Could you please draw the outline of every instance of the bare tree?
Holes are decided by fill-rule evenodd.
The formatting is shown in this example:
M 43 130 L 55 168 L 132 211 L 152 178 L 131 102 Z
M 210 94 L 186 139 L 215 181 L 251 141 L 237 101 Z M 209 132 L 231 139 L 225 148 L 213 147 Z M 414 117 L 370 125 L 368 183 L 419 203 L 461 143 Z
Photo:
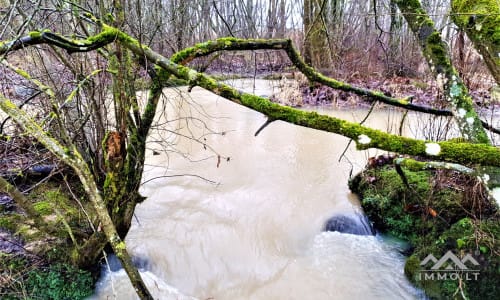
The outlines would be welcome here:
M 419 2 L 394 1 L 420 44 L 431 69 L 449 97 L 450 109 L 446 110 L 412 104 L 409 98 L 400 99 L 387 96 L 380 92 L 359 88 L 326 76 L 310 66 L 307 61 L 322 63 L 333 58 L 324 49 L 329 49 L 327 31 L 328 9 L 336 9 L 332 14 L 339 18 L 345 17 L 344 1 L 322 2 L 311 0 L 304 2 L 305 41 L 315 41 L 304 49 L 304 62 L 290 39 L 271 40 L 224 38 L 180 50 L 189 42 L 221 33 L 238 36 L 279 34 L 276 28 L 285 26 L 287 16 L 285 3 L 276 1 L 256 19 L 251 18 L 253 12 L 264 7 L 264 1 L 244 1 L 237 7 L 232 1 L 190 2 L 179 1 L 131 3 L 117 0 L 112 2 L 100 1 L 97 8 L 63 2 L 56 5 L 43 1 L 23 11 L 24 2 L 7 9 L 7 22 L 0 47 L 5 70 L 10 70 L 39 92 L 37 109 L 30 110 L 20 105 L 6 93 L 0 97 L 0 107 L 28 134 L 36 139 L 76 173 L 90 201 L 91 228 L 103 228 L 81 236 L 68 255 L 76 265 L 90 265 L 96 262 L 103 248 L 109 243 L 124 265 L 141 298 L 151 298 L 130 259 L 123 239 L 129 230 L 135 206 L 145 199 L 138 192 L 144 165 L 147 137 L 153 125 L 164 86 L 172 76 L 185 80 L 192 86 L 197 85 L 225 98 L 262 113 L 269 119 L 261 129 L 276 120 L 343 135 L 354 140 L 358 149 L 377 148 L 402 154 L 455 163 L 500 166 L 500 151 L 491 145 L 482 126 L 486 125 L 477 117 L 467 90 L 458 77 L 440 34 Z M 371 101 L 378 101 L 416 111 L 455 117 L 465 139 L 475 143 L 430 142 L 393 135 L 339 119 L 278 105 L 265 98 L 242 92 L 184 65 L 195 59 L 220 51 L 244 51 L 257 49 L 283 51 L 293 65 L 312 81 L 364 97 Z M 209 29 L 201 27 L 192 16 L 205 17 L 195 11 L 200 8 L 218 18 L 205 22 Z M 140 79 L 145 82 L 148 94 L 144 104 L 138 99 L 136 82 Z M 180 14 L 170 12 L 173 22 L 166 24 L 163 20 L 170 8 Z M 372 4 L 350 3 L 369 10 Z M 373 30 L 371 22 L 366 22 L 363 30 Z M 354 42 L 344 37 L 343 44 Z M 175 53 L 169 58 L 165 53 Z M 179 30 L 181 25 L 186 31 Z

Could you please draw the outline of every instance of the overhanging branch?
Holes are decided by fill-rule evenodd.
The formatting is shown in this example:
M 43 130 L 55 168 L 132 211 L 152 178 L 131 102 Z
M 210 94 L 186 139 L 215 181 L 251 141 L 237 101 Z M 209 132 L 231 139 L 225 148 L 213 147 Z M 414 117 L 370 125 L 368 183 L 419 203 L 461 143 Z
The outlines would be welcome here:
M 383 103 L 398 107 L 405 108 L 410 110 L 444 116 L 452 116 L 451 111 L 433 108 L 414 104 L 409 101 L 412 97 L 408 97 L 400 99 L 387 96 L 379 91 L 374 91 L 353 86 L 347 83 L 325 76 L 304 62 L 297 50 L 293 46 L 291 40 L 285 39 L 269 39 L 271 40 L 254 39 L 222 38 L 212 41 L 201 43 L 178 52 L 171 57 L 172 62 L 184 65 L 189 62 L 198 57 L 205 56 L 218 51 L 253 50 L 284 50 L 294 65 L 312 82 L 316 82 L 337 89 L 353 93 L 364 97 L 370 101 L 379 101 Z
M 352 139 L 356 142 L 358 149 L 376 148 L 397 153 L 455 162 L 463 164 L 476 164 L 496 166 L 500 166 L 500 149 L 484 144 L 444 142 L 433 143 L 390 134 L 354 123 L 333 117 L 282 106 L 265 98 L 242 92 L 217 81 L 210 76 L 196 71 L 185 66 L 177 64 L 138 42 L 127 34 L 103 23 L 102 26 L 103 32 L 85 40 L 71 41 L 67 40 L 63 43 L 54 39 L 47 40 L 39 38 L 37 43 L 52 43 L 60 46 L 67 50 L 76 49 L 76 44 L 82 50 L 84 46 L 88 46 L 87 51 L 95 48 L 97 44 L 103 46 L 117 40 L 137 55 L 142 56 L 177 77 L 199 86 L 227 99 L 262 113 L 273 120 L 279 120 L 306 127 L 339 134 Z M 314 69 L 304 64 L 296 51 L 289 50 L 292 57 L 292 61 L 302 67 L 305 75 L 347 89 L 378 99 L 391 98 L 379 93 L 356 88 L 348 88 L 342 83 L 317 73 Z M 282 47 L 294 48 L 289 40 L 282 40 L 278 44 Z M 230 47 L 232 41 L 228 40 L 225 47 Z M 75 44 L 68 48 L 68 43 Z M 298 56 L 293 58 L 293 54 Z
M 198 44 L 178 52 L 171 57 L 171 61 L 175 63 L 184 65 L 196 58 L 208 55 L 215 52 L 222 51 L 249 50 L 285 50 L 288 56 L 297 68 L 312 82 L 320 83 L 333 88 L 350 92 L 365 97 L 370 101 L 378 101 L 390 105 L 418 112 L 441 116 L 453 116 L 452 111 L 444 109 L 438 109 L 427 106 L 418 105 L 410 102 L 411 97 L 408 97 L 400 99 L 387 96 L 379 91 L 374 91 L 353 86 L 326 76 L 317 71 L 313 68 L 305 63 L 300 55 L 293 46 L 291 40 L 283 39 L 272 39 L 268 40 L 256 39 L 223 38 Z M 85 39 L 71 40 L 57 34 L 52 33 L 48 31 L 39 31 L 31 32 L 29 36 L 26 36 L 16 40 L 0 43 L 0 55 L 29 46 L 40 44 L 50 44 L 64 49 L 70 53 L 77 52 L 86 52 L 98 49 L 114 41 L 119 33 L 114 28 L 104 25 L 105 30 L 98 34 Z M 496 128 L 484 121 L 481 121 L 483 127 L 497 134 L 500 134 L 500 129 Z M 129 36 L 126 40 L 133 41 Z
M 152 62 L 179 78 L 186 80 L 227 99 L 262 113 L 272 119 L 279 120 L 306 127 L 339 134 L 352 139 L 356 141 L 358 149 L 376 148 L 398 153 L 456 162 L 463 164 L 476 164 L 500 166 L 500 150 L 495 147 L 483 144 L 444 142 L 432 143 L 390 134 L 333 117 L 299 110 L 274 103 L 265 98 L 239 91 L 228 85 L 219 82 L 207 75 L 181 65 L 176 64 L 163 56 L 142 45 L 121 31 L 117 37 L 125 46 L 138 55 L 142 55 Z
M 94 36 L 85 39 L 71 40 L 57 34 L 55 34 L 49 31 L 33 31 L 28 35 L 12 41 L 0 42 L 0 54 L 4 54 L 30 46 L 41 44 L 50 44 L 66 50 L 70 53 L 79 52 L 86 52 L 98 49 L 112 42 L 116 36 L 116 32 L 109 30 L 105 30 Z
M 453 116 L 453 111 L 445 109 L 438 109 L 431 107 L 410 103 L 411 97 L 408 97 L 400 99 L 387 96 L 379 91 L 374 91 L 353 86 L 347 83 L 325 76 L 304 62 L 298 51 L 294 48 L 291 40 L 285 39 L 268 39 L 270 40 L 256 39 L 221 38 L 216 40 L 204 42 L 182 50 L 176 53 L 171 57 L 171 61 L 175 63 L 184 65 L 196 58 L 206 56 L 212 53 L 220 51 L 266 50 L 284 50 L 295 66 L 312 82 L 316 82 L 332 88 L 349 92 L 365 97 L 368 101 L 378 101 L 390 105 L 418 112 L 426 113 L 439 116 Z M 484 121 L 481 121 L 483 127 L 497 134 L 500 134 L 500 130 L 490 125 Z

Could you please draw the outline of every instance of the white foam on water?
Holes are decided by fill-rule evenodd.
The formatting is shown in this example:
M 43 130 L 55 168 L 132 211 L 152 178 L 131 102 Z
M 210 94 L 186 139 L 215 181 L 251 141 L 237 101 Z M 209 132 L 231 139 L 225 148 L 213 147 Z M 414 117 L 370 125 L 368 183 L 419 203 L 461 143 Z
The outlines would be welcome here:
M 122 300 L 129 299 L 139 299 L 135 292 L 131 283 L 130 282 L 124 269 L 112 272 L 106 272 L 103 278 L 98 283 L 96 286 L 95 294 L 87 299 L 89 300 L 106 299 L 118 299 Z M 179 290 L 171 286 L 153 273 L 149 271 L 141 271 L 140 274 L 153 297 L 156 299 L 174 300 L 196 300 L 197 298 L 182 294 Z

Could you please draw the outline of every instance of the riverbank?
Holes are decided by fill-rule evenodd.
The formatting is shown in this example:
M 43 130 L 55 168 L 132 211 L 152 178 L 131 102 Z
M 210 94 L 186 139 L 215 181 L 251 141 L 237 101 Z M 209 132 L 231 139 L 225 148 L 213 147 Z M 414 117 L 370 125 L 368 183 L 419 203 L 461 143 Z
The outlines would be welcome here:
M 294 107 L 309 106 L 330 106 L 341 109 L 364 108 L 369 108 L 373 104 L 363 97 L 344 91 L 338 90 L 316 83 L 310 83 L 303 74 L 285 65 L 274 69 L 267 65 L 259 67 L 257 72 L 252 72 L 237 66 L 227 67 L 207 68 L 207 74 L 218 80 L 226 81 L 239 80 L 269 80 L 278 82 L 276 91 L 270 95 L 266 95 L 273 101 L 285 105 Z M 417 77 L 406 77 L 396 76 L 388 77 L 375 74 L 368 76 L 355 72 L 349 76 L 331 77 L 356 87 L 381 92 L 386 96 L 401 99 L 412 96 L 411 103 L 441 109 L 445 109 L 449 106 L 438 82 L 425 76 Z M 468 80 L 469 91 L 476 109 L 478 110 L 495 112 L 500 104 L 500 89 L 490 77 L 478 74 L 476 77 Z M 188 85 L 188 82 L 171 77 L 167 86 L 171 87 Z M 140 88 L 145 88 L 149 87 L 149 81 L 139 80 L 136 85 Z M 378 106 L 385 106 L 383 103 Z
M 57 160 L 46 150 L 33 140 L 23 136 L 9 137 L 3 136 L 0 140 L 1 157 L 0 162 L 1 183 L 0 204 L 0 299 L 82 299 L 92 293 L 97 274 L 93 274 L 88 270 L 80 269 L 71 262 L 71 255 L 76 236 L 85 236 L 90 230 L 86 218 L 82 213 L 87 205 L 83 191 L 78 187 L 78 183 L 70 170 L 58 164 Z M 28 218 L 26 211 L 30 211 L 39 218 Z M 15 188 L 19 193 L 11 192 Z
M 398 171 L 389 159 L 379 158 L 350 181 L 350 189 L 360 195 L 363 209 L 378 230 L 408 241 L 412 246 L 405 265 L 405 275 L 416 286 L 423 289 L 431 299 L 478 299 L 493 299 L 499 295 L 500 269 L 500 217 L 497 207 L 489 198 L 486 189 L 477 178 L 450 170 L 410 170 L 403 167 Z
M 302 73 L 283 67 L 280 72 L 266 71 L 263 67 L 256 73 L 234 73 L 230 71 L 222 72 L 214 70 L 210 75 L 222 80 L 233 79 L 263 79 L 280 81 L 279 86 L 281 90 L 270 97 L 272 101 L 295 107 L 306 106 L 330 105 L 336 108 L 366 108 L 372 104 L 364 98 L 351 93 L 335 89 L 316 83 L 310 83 Z M 387 96 L 399 99 L 410 97 L 413 104 L 445 109 L 448 105 L 447 101 L 439 84 L 436 80 L 425 76 L 415 77 L 406 77 L 396 76 L 388 77 L 375 74 L 368 76 L 354 72 L 348 76 L 332 77 L 338 80 L 359 88 L 381 92 Z M 495 110 L 500 104 L 500 89 L 490 77 L 478 74 L 475 78 L 468 78 L 468 88 L 476 109 L 483 110 Z
M 256 224 L 261 224 L 263 215 L 268 219 L 277 220 L 278 218 L 274 213 L 279 210 L 281 211 L 283 203 L 293 198 L 295 205 L 287 208 L 296 219 L 297 224 L 289 224 L 289 217 L 284 218 L 281 224 L 283 228 L 278 228 L 285 237 L 295 231 L 288 226 L 295 226 L 292 228 L 303 230 L 304 226 L 311 226 L 311 220 L 317 220 L 313 225 L 321 225 L 322 219 L 327 218 L 326 214 L 330 214 L 333 210 L 331 203 L 332 191 L 340 194 L 335 196 L 339 203 L 346 202 L 346 194 L 338 191 L 345 191 L 339 186 L 332 187 L 331 182 L 337 182 L 344 185 L 347 180 L 349 165 L 342 171 L 345 176 L 335 177 L 339 172 L 340 174 L 337 160 L 344 148 L 338 146 L 347 144 L 347 141 L 339 136 L 307 130 L 306 129 L 276 122 L 264 130 L 257 140 L 254 136 L 255 130 L 261 126 L 263 121 L 260 114 L 246 110 L 240 107 L 235 108 L 233 104 L 214 101 L 213 95 L 206 92 L 195 89 L 192 93 L 182 95 L 184 100 L 189 99 L 196 99 L 197 103 L 202 102 L 204 108 L 210 108 L 210 116 L 218 116 L 221 112 L 223 106 L 226 105 L 224 117 L 231 116 L 231 119 L 222 127 L 220 127 L 223 118 L 218 119 L 216 123 L 210 123 L 213 128 L 221 128 L 225 134 L 217 135 L 212 135 L 207 138 L 209 145 L 217 145 L 217 147 L 228 147 L 238 145 L 238 150 L 227 150 L 227 153 L 222 153 L 231 159 L 223 159 L 222 162 L 215 162 L 213 157 L 207 156 L 206 149 L 201 147 L 195 149 L 202 152 L 194 156 L 190 156 L 192 162 L 186 166 L 180 174 L 190 174 L 194 173 L 205 178 L 215 179 L 213 181 L 220 181 L 224 180 L 229 181 L 239 177 L 243 168 L 247 172 L 254 170 L 253 176 L 248 176 L 256 182 L 253 186 L 245 187 L 245 192 L 241 195 L 231 195 L 233 190 L 226 190 L 227 195 L 222 194 L 217 196 L 222 198 L 227 197 L 227 203 L 214 209 L 207 217 L 216 216 L 213 221 L 213 228 L 219 228 L 221 220 L 225 224 L 230 224 L 228 236 L 234 239 L 228 239 L 230 244 L 238 244 L 242 235 L 238 235 L 233 238 L 231 234 L 239 225 L 242 219 L 248 220 L 241 232 L 247 232 L 249 227 L 250 228 Z M 147 256 L 144 252 L 164 251 L 165 246 L 174 247 L 168 250 L 167 254 L 161 253 L 161 255 L 175 255 L 182 253 L 183 249 L 179 249 L 174 246 L 170 245 L 170 241 L 183 241 L 187 234 L 191 234 L 192 230 L 185 232 L 176 223 L 168 224 L 163 228 L 165 236 L 170 236 L 164 244 L 158 244 L 156 250 L 142 249 L 132 253 L 140 257 Z M 206 202 L 206 191 L 200 194 L 195 185 L 190 181 L 185 180 L 177 185 L 173 184 L 173 189 L 162 193 L 170 198 L 177 197 L 177 203 L 183 202 L 186 196 L 203 194 L 201 198 L 195 201 L 199 201 L 200 207 L 195 207 L 193 204 L 192 210 L 199 211 L 200 214 L 205 214 L 207 209 L 205 206 Z M 263 191 L 257 199 L 267 199 L 269 202 L 266 210 L 260 209 L 252 219 L 248 217 L 249 209 L 243 209 L 236 221 L 232 219 L 234 212 L 242 207 L 245 208 L 247 204 L 242 200 L 249 201 L 254 199 L 247 199 L 246 195 L 251 195 L 258 194 L 262 186 L 266 186 L 267 190 Z M 63 223 L 51 206 L 40 204 L 39 207 L 42 212 L 47 213 L 45 217 L 50 220 L 57 220 L 60 231 L 60 238 L 64 240 L 67 244 L 72 244 L 71 237 L 66 230 Z M 268 230 L 263 232 L 259 232 L 258 235 L 269 235 L 272 242 L 265 240 L 252 240 L 256 237 L 250 236 L 246 237 L 249 249 L 253 249 L 254 244 L 269 243 L 274 244 L 276 240 L 276 224 L 270 224 Z M 62 191 L 64 198 L 71 198 L 67 190 L 62 186 L 55 186 L 50 187 L 50 192 L 37 190 L 33 193 L 42 197 L 32 201 L 47 204 L 43 197 L 56 193 L 60 194 Z M 163 147 L 159 147 L 154 155 L 154 166 L 174 166 L 174 162 L 166 159 Z M 159 217 L 158 222 L 163 222 L 164 216 L 173 214 L 169 209 L 176 210 L 181 218 L 186 212 L 188 217 L 192 214 L 183 210 L 185 206 L 176 207 L 177 204 L 169 203 L 166 207 L 167 210 Z M 137 242 L 133 247 L 140 248 L 144 244 L 142 238 L 148 235 L 156 242 L 160 237 L 152 235 L 151 233 L 157 231 L 157 222 L 153 222 L 152 227 L 148 230 L 141 231 L 140 236 L 136 239 L 141 241 L 138 247 Z M 283 266 L 286 266 L 288 256 L 282 255 L 281 250 L 274 253 L 272 248 L 269 254 L 269 258 L 255 258 L 264 260 L 261 264 L 265 266 L 269 265 L 268 260 L 274 262 L 274 257 L 278 256 L 283 262 Z M 209 244 L 212 241 L 200 241 L 200 244 L 206 245 L 210 249 L 214 249 L 220 244 L 217 237 L 220 235 L 217 230 L 214 230 L 214 245 Z M 291 242 L 286 240 L 282 241 L 278 248 L 285 249 L 291 244 L 296 245 L 303 245 L 306 238 L 302 237 L 300 240 Z M 197 261 L 201 258 L 198 257 L 199 249 L 193 249 L 192 253 L 186 254 L 186 260 L 190 262 Z M 168 263 L 174 262 L 180 264 L 175 258 L 170 257 L 164 261 L 163 269 L 154 270 L 159 274 L 170 268 Z M 203 287 L 209 287 L 202 285 L 207 282 L 211 282 L 217 278 L 218 274 L 212 274 L 208 272 L 199 285 Z M 193 222 L 193 224 L 189 224 L 188 228 L 206 228 L 205 222 L 206 218 L 203 219 L 203 222 L 197 223 L 197 218 L 185 222 Z M 271 154 L 279 154 L 274 157 L 275 162 L 270 170 L 262 171 L 263 165 L 268 165 Z M 390 266 L 394 267 L 384 280 L 391 280 L 397 271 L 402 269 L 402 266 L 398 269 L 395 264 Z M 221 176 L 222 169 L 231 169 L 234 165 L 239 166 L 234 172 Z M 241 149 L 254 149 L 257 153 L 253 159 L 249 159 L 250 155 Z M 144 219 L 148 220 L 153 213 L 162 207 L 153 207 L 150 212 L 144 214 Z M 364 278 L 362 274 L 367 270 L 363 270 L 349 279 L 354 282 L 360 278 Z M 316 234 L 320 226 L 313 226 L 307 229 L 309 235 Z M 188 153 L 191 155 L 193 150 L 190 140 L 188 144 L 182 153 Z M 357 158 L 353 161 L 365 161 L 364 153 L 356 152 Z M 46 274 L 54 274 L 50 270 L 48 264 L 39 269 Z M 193 161 L 206 163 L 203 168 L 195 169 Z M 278 178 L 283 181 L 281 190 L 277 190 L 275 181 Z M 198 266 L 187 265 L 185 269 L 190 268 L 197 271 L 191 275 L 199 274 Z M 246 256 L 253 255 L 245 249 L 240 249 L 242 256 Z M 325 286 L 330 284 L 331 279 L 325 280 L 322 277 L 317 280 L 325 283 Z M 296 205 L 298 195 L 307 201 Z M 191 193 L 185 193 L 186 186 L 193 184 Z M 298 178 L 296 182 L 290 183 L 287 181 L 289 177 Z M 259 200 L 250 207 L 259 207 L 263 205 Z M 183 88 L 174 92 L 174 95 L 168 95 L 174 99 Z M 228 206 L 232 209 L 225 215 L 221 215 L 221 210 L 223 213 Z M 163 170 L 163 173 L 156 174 L 156 177 L 160 177 L 166 174 L 168 170 Z M 234 191 L 240 191 L 239 183 L 234 185 Z M 27 263 L 18 265 L 17 270 L 22 270 Z M 254 269 L 254 265 L 247 265 L 245 271 Z M 345 247 L 353 246 L 349 242 L 355 243 L 358 241 L 347 241 Z M 304 266 L 309 267 L 307 260 L 299 268 L 301 271 Z M 268 95 L 272 95 L 272 89 L 261 93 Z M 226 277 L 222 282 L 231 282 L 232 278 Z M 375 282 L 371 286 L 372 289 L 381 285 Z M 241 165 L 242 162 L 251 161 L 251 165 Z M 181 282 L 180 286 L 184 285 L 189 287 L 191 283 Z M 335 159 L 327 162 L 334 154 L 331 153 L 337 153 Z M 258 181 L 263 178 L 262 174 L 269 174 L 268 178 Z M 203 114 L 195 117 L 201 119 L 207 116 Z M 76 276 L 73 273 L 64 271 L 64 274 L 73 274 L 68 277 Z M 304 211 L 304 209 L 311 209 L 308 216 Z M 173 111 L 169 116 L 176 116 L 177 111 Z M 275 195 L 281 196 L 280 201 L 276 201 Z M 311 195 L 317 193 L 317 197 L 311 200 Z M 77 219 L 81 221 L 86 219 L 80 215 Z M 325 253 L 321 252 L 317 257 L 324 257 Z M 317 272 L 322 275 L 320 266 L 318 266 Z M 383 291 L 391 296 L 390 289 Z M 256 142 L 264 147 L 254 147 Z M 15 152 L 5 151 L 4 153 L 11 155 Z M 200 238 L 193 234 L 190 238 L 195 239 Z M 370 257 L 369 261 L 378 259 L 378 257 Z M 215 290 L 214 293 L 224 294 L 222 291 Z M 303 178 L 307 173 L 309 177 L 308 181 Z M 340 250 L 329 244 L 327 246 L 333 249 Z M 176 230 L 180 232 L 174 234 L 169 230 Z M 275 170 L 283 167 L 280 174 Z M 288 282 L 289 278 L 284 277 L 283 282 Z M 241 207 L 232 204 L 235 200 Z M 218 252 L 214 252 L 212 257 L 217 257 Z M 245 277 L 240 281 L 245 282 L 249 279 Z M 322 145 L 318 148 L 318 141 L 322 141 Z M 313 202 L 317 207 L 309 208 Z M 295 166 L 291 171 L 288 167 L 291 165 Z M 293 251 L 298 252 L 304 250 L 300 248 Z M 216 265 L 220 262 L 215 260 L 212 264 Z M 350 113 L 341 117 L 349 118 Z M 326 169 L 325 165 L 335 166 Z M 204 236 L 205 231 L 197 233 Z M 259 88 L 256 93 L 260 95 L 261 91 Z M 257 164 L 253 162 L 266 162 L 267 163 Z M 77 203 L 72 203 L 73 207 L 77 207 Z M 291 277 L 295 276 L 292 270 L 288 270 L 292 273 Z M 302 278 L 304 274 L 300 274 L 297 278 Z M 4 268 L 5 272 L 9 272 L 10 269 Z M 272 138 L 266 140 L 266 136 L 271 136 Z M 297 208 L 300 212 L 292 212 Z M 187 135 L 193 132 L 183 132 Z M 165 201 L 159 198 L 155 201 Z M 211 119 L 206 122 L 212 122 L 215 121 Z M 336 203 L 337 206 L 346 205 Z M 377 266 L 377 268 L 384 268 L 384 266 Z M 295 140 L 291 143 L 290 137 Z M 207 133 L 201 132 L 200 136 Z M 190 114 L 188 118 L 194 118 Z M 132 245 L 134 245 L 132 233 Z M 235 133 L 234 127 L 238 129 Z M 378 245 L 374 243 L 373 248 Z M 217 107 L 213 107 L 215 102 Z M 241 128 L 246 128 L 244 132 Z M 269 194 L 274 196 L 269 198 Z M 337 278 L 337 280 L 342 280 L 342 278 Z M 170 179 L 167 183 L 171 184 Z M 78 215 L 73 214 L 74 218 Z M 284 289 L 283 293 L 288 292 Z M 268 186 L 265 185 L 274 182 Z M 363 252 L 362 255 L 368 255 Z M 346 256 L 350 253 L 344 253 Z M 182 281 L 180 278 L 176 281 Z M 301 284 L 299 281 L 295 284 Z M 358 103 L 353 106 L 357 107 Z M 62 201 L 64 204 L 67 200 Z M 275 203 L 274 206 L 269 204 Z M 235 282 L 236 285 L 241 283 Z M 24 292 L 21 288 L 19 291 Z M 265 213 L 269 213 L 266 217 Z M 236 272 L 239 270 L 231 270 Z M 328 274 L 333 276 L 336 274 Z M 157 135 L 157 140 L 160 140 Z M 20 169 L 27 169 L 23 167 Z

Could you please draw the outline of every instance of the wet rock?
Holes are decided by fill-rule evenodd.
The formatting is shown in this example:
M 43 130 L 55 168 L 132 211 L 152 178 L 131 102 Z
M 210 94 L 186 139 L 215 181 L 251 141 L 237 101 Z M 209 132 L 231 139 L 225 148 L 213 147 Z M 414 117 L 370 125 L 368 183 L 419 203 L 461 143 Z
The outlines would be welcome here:
M 13 254 L 17 254 L 24 253 L 24 249 L 21 241 L 12 236 L 11 234 L 5 231 L 1 230 L 0 231 L 0 253 Z
M 20 97 L 27 98 L 33 95 L 36 91 L 35 89 L 24 85 L 16 85 L 14 88 L 16 95 Z
M 112 254 L 107 256 L 107 263 L 102 266 L 103 267 L 103 271 L 107 271 L 108 269 L 112 272 L 116 272 L 122 269 L 123 269 L 122 265 L 120 261 L 115 255 Z M 132 261 L 135 267 L 136 267 L 140 270 L 146 270 L 150 267 L 150 263 L 149 259 L 145 257 L 133 256 Z
M 48 175 L 54 170 L 56 166 L 52 164 L 43 164 L 41 165 L 37 165 L 33 166 L 28 170 L 34 175 L 46 176 Z
M 325 231 L 334 231 L 358 235 L 374 235 L 375 232 L 368 219 L 364 214 L 358 213 L 356 212 L 351 214 L 341 214 L 335 215 L 328 219 L 325 225 Z
M 0 211 L 9 211 L 14 209 L 14 204 L 13 200 L 10 196 L 6 195 L 0 195 Z

